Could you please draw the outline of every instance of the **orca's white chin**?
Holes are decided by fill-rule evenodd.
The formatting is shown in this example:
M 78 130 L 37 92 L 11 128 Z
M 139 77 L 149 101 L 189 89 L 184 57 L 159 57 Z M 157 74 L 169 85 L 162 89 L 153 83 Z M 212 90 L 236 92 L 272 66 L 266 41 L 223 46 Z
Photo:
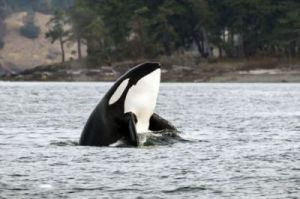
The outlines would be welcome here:
M 136 128 L 137 133 L 144 133 L 149 131 L 149 121 L 154 111 L 156 104 L 158 94 L 160 82 L 161 72 L 160 67 L 152 72 L 140 79 L 135 85 L 130 88 L 127 94 L 124 105 L 124 113 L 131 112 L 135 114 L 137 119 Z

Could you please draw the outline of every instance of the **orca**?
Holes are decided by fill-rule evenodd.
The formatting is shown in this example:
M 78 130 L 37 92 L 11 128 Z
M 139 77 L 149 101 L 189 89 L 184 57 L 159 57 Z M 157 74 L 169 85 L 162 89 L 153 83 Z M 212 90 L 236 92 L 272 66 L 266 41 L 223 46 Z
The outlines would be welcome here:
M 141 145 L 139 138 L 139 134 L 145 133 L 150 131 L 177 130 L 171 123 L 154 112 L 159 89 L 161 74 L 161 67 L 159 63 L 144 63 L 134 67 L 119 78 L 116 81 L 104 96 L 93 111 L 87 121 L 80 137 L 79 145 L 90 146 L 108 146 L 121 141 L 132 146 L 137 146 Z

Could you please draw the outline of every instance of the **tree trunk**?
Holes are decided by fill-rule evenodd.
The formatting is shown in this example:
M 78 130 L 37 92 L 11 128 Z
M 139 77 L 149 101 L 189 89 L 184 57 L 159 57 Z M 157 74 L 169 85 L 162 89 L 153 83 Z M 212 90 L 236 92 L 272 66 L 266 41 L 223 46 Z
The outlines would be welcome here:
M 79 38 L 77 38 L 77 42 L 78 54 L 78 59 L 81 60 L 82 59 L 81 48 L 81 39 Z
M 223 50 L 220 46 L 218 47 L 219 53 L 219 58 L 222 58 L 223 56 Z
M 202 42 L 201 39 L 200 39 L 198 34 L 194 32 L 193 34 L 192 32 L 192 36 L 194 40 L 197 47 L 197 49 L 199 53 L 202 57 L 205 57 L 204 54 L 203 40 Z
M 296 57 L 296 41 L 294 40 L 290 42 L 290 51 L 291 57 Z
M 239 40 L 238 47 L 239 53 L 238 51 L 238 55 L 241 59 L 241 57 L 245 57 L 245 51 L 244 42 L 244 38 L 243 34 L 241 34 Z
M 62 63 L 66 62 L 65 61 L 65 57 L 64 44 L 62 37 L 59 38 L 60 43 L 62 58 Z
M 228 31 L 228 39 L 230 46 L 230 53 L 231 55 L 229 56 L 234 57 L 238 57 L 237 54 L 237 52 L 234 41 L 234 35 L 232 31 L 230 31 L 232 30 Z
M 202 38 L 203 48 L 204 56 L 205 58 L 210 57 L 212 53 L 210 47 L 208 36 L 207 32 L 204 27 L 203 29 L 202 27 L 201 33 L 202 31 Z

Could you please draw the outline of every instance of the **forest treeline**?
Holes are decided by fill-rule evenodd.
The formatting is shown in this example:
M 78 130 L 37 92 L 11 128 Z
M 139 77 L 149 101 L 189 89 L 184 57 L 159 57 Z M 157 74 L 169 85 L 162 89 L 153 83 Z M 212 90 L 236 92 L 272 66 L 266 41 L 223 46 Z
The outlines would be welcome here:
M 300 53 L 300 0 L 294 0 L 165 0 L 81 0 L 69 1 L 64 5 L 57 4 L 68 1 L 49 1 L 44 2 L 54 3 L 59 6 L 52 6 L 53 16 L 48 24 L 49 30 L 46 36 L 53 42 L 59 42 L 63 53 L 65 47 L 65 43 L 70 41 L 78 43 L 78 57 L 81 58 L 81 44 L 87 45 L 88 59 L 94 63 L 101 63 L 129 59 L 154 58 L 163 55 L 169 56 L 180 53 L 195 52 L 200 57 L 208 58 L 214 56 L 236 58 L 260 56 L 293 57 L 299 57 Z

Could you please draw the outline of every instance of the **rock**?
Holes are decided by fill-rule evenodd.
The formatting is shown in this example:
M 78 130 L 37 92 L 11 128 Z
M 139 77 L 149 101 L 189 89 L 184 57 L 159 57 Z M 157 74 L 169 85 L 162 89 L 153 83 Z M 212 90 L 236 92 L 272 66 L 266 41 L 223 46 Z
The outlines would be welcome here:
M 172 68 L 174 71 L 193 71 L 193 69 L 192 68 L 187 66 L 173 65 Z

